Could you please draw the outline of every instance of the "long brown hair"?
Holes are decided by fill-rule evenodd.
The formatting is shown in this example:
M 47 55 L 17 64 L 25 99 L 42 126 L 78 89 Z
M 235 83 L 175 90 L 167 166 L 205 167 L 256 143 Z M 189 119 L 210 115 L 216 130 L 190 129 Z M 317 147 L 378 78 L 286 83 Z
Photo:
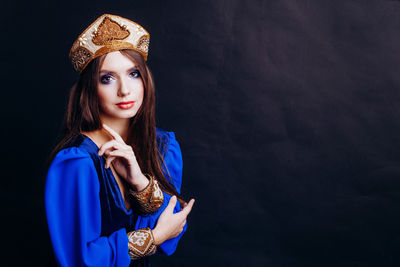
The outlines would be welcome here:
M 178 193 L 173 185 L 169 182 L 165 176 L 170 174 L 162 172 L 162 165 L 166 166 L 157 145 L 156 134 L 155 107 L 155 87 L 151 73 L 146 63 L 141 55 L 133 50 L 124 49 L 119 51 L 134 62 L 140 73 L 143 82 L 144 90 L 144 95 L 142 105 L 135 116 L 130 121 L 126 143 L 134 148 L 135 155 L 142 172 L 154 176 L 159 183 L 161 188 L 168 194 L 177 196 L 181 204 L 185 203 L 183 199 Z M 61 140 L 55 147 L 49 159 L 49 163 L 53 160 L 56 154 L 74 137 L 82 132 L 87 132 L 97 130 L 102 128 L 102 124 L 100 118 L 99 102 L 97 90 L 97 85 L 99 72 L 106 55 L 103 55 L 92 60 L 82 72 L 77 83 L 71 88 L 67 110 L 63 123 Z

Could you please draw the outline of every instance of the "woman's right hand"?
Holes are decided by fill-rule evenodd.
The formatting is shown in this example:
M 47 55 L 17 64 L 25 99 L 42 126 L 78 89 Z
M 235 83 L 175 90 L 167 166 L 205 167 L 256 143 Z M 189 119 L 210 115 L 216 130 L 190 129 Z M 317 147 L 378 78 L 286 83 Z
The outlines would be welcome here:
M 194 203 L 194 199 L 191 199 L 184 207 L 181 211 L 177 213 L 173 213 L 174 208 L 176 204 L 177 200 L 176 196 L 172 196 L 170 200 L 168 205 L 159 217 L 155 228 L 152 230 L 154 238 L 154 244 L 159 245 L 165 241 L 175 237 L 179 235 L 182 231 L 186 223 L 186 219 L 192 208 Z

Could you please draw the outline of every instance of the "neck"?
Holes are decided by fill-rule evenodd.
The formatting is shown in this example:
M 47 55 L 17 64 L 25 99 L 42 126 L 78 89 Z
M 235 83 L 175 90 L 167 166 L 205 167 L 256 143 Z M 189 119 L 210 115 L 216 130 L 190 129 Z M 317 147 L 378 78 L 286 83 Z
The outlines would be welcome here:
M 115 131 L 122 137 L 124 141 L 127 141 L 128 135 L 129 123 L 129 119 L 122 119 L 110 118 L 103 116 L 101 118 L 102 123 L 105 124 L 110 127 Z M 103 130 L 102 132 L 105 134 L 107 133 Z
M 109 118 L 102 116 L 101 117 L 101 122 L 109 126 L 121 136 L 126 143 L 128 137 L 129 119 L 123 119 Z M 86 132 L 81 132 L 91 138 L 94 143 L 99 147 L 100 147 L 105 143 L 113 139 L 111 135 L 107 133 L 105 129 L 94 130 L 96 131 Z

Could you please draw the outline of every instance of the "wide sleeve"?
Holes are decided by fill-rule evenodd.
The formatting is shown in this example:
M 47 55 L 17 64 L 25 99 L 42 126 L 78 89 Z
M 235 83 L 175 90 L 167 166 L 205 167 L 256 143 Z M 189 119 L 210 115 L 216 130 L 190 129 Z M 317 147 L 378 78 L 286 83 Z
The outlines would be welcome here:
M 169 139 L 168 143 L 168 147 L 164 156 L 165 165 L 163 168 L 164 173 L 170 174 L 167 177 L 173 185 L 174 185 L 179 194 L 181 189 L 182 177 L 182 166 L 183 166 L 181 150 L 173 132 L 165 132 L 165 134 L 168 134 Z M 144 216 L 139 216 L 136 224 L 135 229 L 138 229 L 148 227 L 152 229 L 156 226 L 157 220 L 168 204 L 171 196 L 163 192 L 164 196 L 164 201 L 162 205 L 157 212 Z M 182 236 L 186 230 L 187 225 L 185 225 L 182 232 L 176 237 L 168 240 L 158 246 L 157 254 L 161 252 L 167 255 L 170 255 L 174 253 L 177 247 L 179 241 Z M 181 207 L 178 201 L 174 209 L 174 213 L 180 212 Z
M 163 167 L 163 171 L 167 174 L 167 178 L 173 179 L 170 180 L 179 194 L 180 194 L 181 189 L 182 177 L 182 173 L 183 163 L 181 150 L 178 142 L 173 132 L 167 132 L 169 139 L 168 148 L 164 158 L 165 165 Z
M 45 196 L 45 206 L 49 231 L 55 255 L 58 262 L 61 266 L 129 266 L 131 260 L 128 253 L 128 237 L 124 227 L 108 236 L 100 236 L 101 230 L 101 209 L 99 195 L 99 183 L 96 170 L 92 160 L 87 152 L 77 147 L 73 147 L 62 150 L 57 154 L 48 171 L 46 179 Z

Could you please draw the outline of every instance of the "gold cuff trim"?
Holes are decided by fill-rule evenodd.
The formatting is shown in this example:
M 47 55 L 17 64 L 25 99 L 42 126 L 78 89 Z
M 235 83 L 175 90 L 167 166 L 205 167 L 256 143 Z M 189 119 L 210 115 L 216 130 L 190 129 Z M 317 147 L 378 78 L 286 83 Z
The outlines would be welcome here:
M 128 240 L 129 255 L 133 260 L 147 256 L 149 256 L 155 253 L 157 249 L 157 247 L 154 243 L 154 237 L 150 228 L 142 228 L 144 229 L 140 229 L 127 233 L 129 242 Z
M 140 212 L 146 214 L 152 213 L 158 210 L 161 206 L 164 200 L 164 196 L 162 191 L 159 186 L 157 180 L 153 176 L 145 175 L 149 177 L 149 184 L 143 190 L 138 192 L 133 190 L 128 191 L 132 197 L 133 203 Z

